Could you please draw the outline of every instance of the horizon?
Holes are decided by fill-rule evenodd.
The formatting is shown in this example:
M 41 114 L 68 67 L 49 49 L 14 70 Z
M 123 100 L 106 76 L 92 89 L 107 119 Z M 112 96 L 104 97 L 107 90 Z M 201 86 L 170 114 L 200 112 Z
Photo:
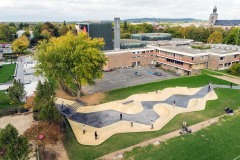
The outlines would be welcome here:
M 175 0 L 172 4 L 164 0 L 160 2 L 158 1 L 149 3 L 142 0 L 125 1 L 109 0 L 111 1 L 101 0 L 64 0 L 60 1 L 54 0 L 43 0 L 40 2 L 36 0 L 22 0 L 21 2 L 17 0 L 8 0 L 0 3 L 0 8 L 3 14 L 0 18 L 0 22 L 44 22 L 49 21 L 54 22 L 71 21 L 100 20 L 113 20 L 114 17 L 120 17 L 122 20 L 127 19 L 131 19 L 147 17 L 154 17 L 166 19 L 191 18 L 199 20 L 208 20 L 210 14 L 211 14 L 215 4 L 218 8 L 219 19 L 229 19 L 233 20 L 236 19 L 240 19 L 240 12 L 237 6 L 240 6 L 240 1 L 236 0 L 230 0 L 227 2 L 223 0 L 218 0 L 217 5 L 214 1 L 202 0 L 198 0 L 194 1 L 190 0 Z

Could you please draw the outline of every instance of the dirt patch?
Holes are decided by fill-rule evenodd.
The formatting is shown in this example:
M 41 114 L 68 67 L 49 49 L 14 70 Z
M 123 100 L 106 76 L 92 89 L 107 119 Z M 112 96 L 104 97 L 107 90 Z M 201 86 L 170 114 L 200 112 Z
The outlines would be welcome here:
M 96 93 L 84 96 L 79 99 L 81 100 L 87 104 L 88 105 L 93 105 L 100 104 L 103 99 L 104 97 L 105 99 L 105 94 L 101 92 L 97 93 Z M 56 92 L 56 97 L 58 97 L 64 99 L 75 101 L 75 99 L 78 97 L 73 97 L 67 94 L 62 90 L 61 89 L 57 89 Z
M 105 99 L 105 93 L 99 92 L 100 93 L 96 93 L 84 96 L 80 98 L 80 99 L 86 103 L 88 105 L 93 105 L 100 104 L 103 99 L 104 97 Z
M 59 142 L 55 145 L 48 145 L 46 146 L 46 150 L 55 155 L 54 158 L 54 159 L 59 160 L 69 160 L 67 153 L 62 142 L 63 141 L 57 141 Z M 49 159 L 51 159 L 50 157 L 53 155 L 49 154 Z
M 56 92 L 56 97 L 57 97 L 69 100 L 74 100 L 78 97 L 73 97 L 67 94 L 62 90 L 60 89 L 58 89 L 54 92 Z

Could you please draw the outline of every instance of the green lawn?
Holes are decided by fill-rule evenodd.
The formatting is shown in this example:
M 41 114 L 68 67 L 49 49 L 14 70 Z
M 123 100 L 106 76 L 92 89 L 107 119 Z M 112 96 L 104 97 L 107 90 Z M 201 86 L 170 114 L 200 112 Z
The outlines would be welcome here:
M 172 120 L 164 127 L 161 130 L 152 132 L 133 133 L 119 134 L 115 135 L 110 138 L 102 144 L 97 146 L 87 146 L 81 145 L 77 142 L 70 126 L 66 121 L 66 133 L 64 143 L 66 149 L 70 159 L 72 160 L 89 159 L 94 159 L 117 150 L 122 149 L 141 142 L 149 139 L 157 137 L 175 130 L 180 129 L 183 120 L 186 120 L 189 125 L 195 124 L 214 117 L 224 114 L 224 107 L 228 106 L 234 109 L 239 108 L 240 100 L 239 98 L 240 92 L 239 90 L 223 89 L 217 89 L 215 90 L 220 99 L 212 101 L 208 101 L 206 105 L 206 109 L 203 111 L 194 112 L 190 113 L 184 113 L 177 116 Z M 164 88 L 177 86 L 198 87 L 206 85 L 210 82 L 218 84 L 229 84 L 229 82 L 223 80 L 217 79 L 207 75 L 201 75 L 199 76 L 187 77 L 169 80 L 157 82 L 121 89 L 116 90 L 108 92 L 104 102 L 125 98 L 133 94 L 146 92 L 153 91 Z
M 16 64 L 10 64 L 6 65 L 3 65 L 1 69 L 0 67 L 0 83 L 5 83 L 11 80 L 13 75 L 15 71 Z
M 158 159 L 168 160 L 178 159 L 185 160 L 193 159 L 204 160 L 215 160 L 213 159 L 222 160 L 228 160 L 226 159 L 232 160 L 240 156 L 240 144 L 239 146 L 240 138 L 239 134 L 240 132 L 239 121 L 240 123 L 239 111 L 237 116 L 225 116 L 222 121 L 207 128 L 208 129 L 203 129 L 198 132 L 194 134 L 187 134 L 180 137 L 174 138 L 169 140 L 164 143 L 162 143 L 158 146 L 148 145 L 147 147 L 141 148 L 140 147 L 133 149 L 133 151 L 125 153 L 125 159 L 131 159 L 146 160 L 144 159 L 153 160 L 160 160 Z
M 214 72 L 208 69 L 202 69 L 201 72 L 201 74 L 210 75 L 222 76 L 224 74 Z
M 3 93 L 6 91 L 0 91 L 0 117 L 5 116 L 11 114 L 10 112 L 14 111 L 15 109 L 19 109 L 20 104 L 10 104 L 10 100 L 7 94 Z

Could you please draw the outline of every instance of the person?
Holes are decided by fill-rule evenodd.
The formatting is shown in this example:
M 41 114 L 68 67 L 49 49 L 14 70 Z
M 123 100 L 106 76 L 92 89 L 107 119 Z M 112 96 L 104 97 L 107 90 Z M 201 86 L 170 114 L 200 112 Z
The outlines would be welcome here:
M 94 136 L 95 134 L 95 140 L 98 139 L 98 134 L 96 130 Z
M 122 120 L 122 113 L 120 113 L 120 120 Z
M 132 128 L 133 126 L 133 121 L 130 122 L 131 126 Z
M 183 127 L 184 129 L 187 125 L 186 121 L 183 121 Z
M 155 128 L 153 126 L 153 120 L 151 120 L 151 129 Z
M 209 84 L 208 88 L 208 92 L 210 92 L 211 86 Z
M 82 128 L 83 134 L 87 133 L 86 132 L 85 126 L 84 124 Z
M 175 107 L 176 103 L 174 100 L 174 105 Z
M 230 85 L 232 89 L 233 83 L 230 84 Z

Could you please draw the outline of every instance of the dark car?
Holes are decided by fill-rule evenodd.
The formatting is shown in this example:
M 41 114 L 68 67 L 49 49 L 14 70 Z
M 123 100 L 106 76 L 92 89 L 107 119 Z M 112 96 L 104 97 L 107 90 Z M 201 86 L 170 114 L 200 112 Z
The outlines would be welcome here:
M 140 76 L 141 76 L 140 72 L 134 72 L 135 75 Z
M 160 76 L 161 76 L 163 75 L 159 72 L 154 72 L 153 75 Z

